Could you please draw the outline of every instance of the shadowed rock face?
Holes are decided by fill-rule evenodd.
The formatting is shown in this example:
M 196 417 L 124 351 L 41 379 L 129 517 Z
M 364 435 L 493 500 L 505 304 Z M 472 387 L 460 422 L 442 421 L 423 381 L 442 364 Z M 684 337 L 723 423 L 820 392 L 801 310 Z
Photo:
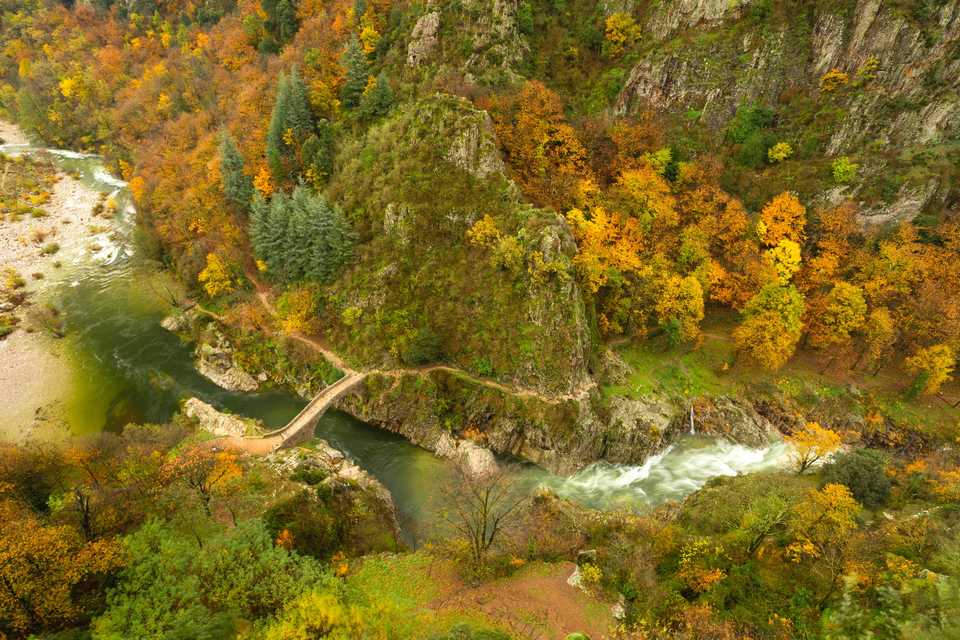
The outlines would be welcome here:
M 413 372 L 397 377 L 370 375 L 357 389 L 357 393 L 343 397 L 337 407 L 369 423 L 401 435 L 417 445 L 472 466 L 482 473 L 493 453 L 516 456 L 559 474 L 571 473 L 597 461 L 630 464 L 641 463 L 690 431 L 690 404 L 680 399 L 654 395 L 637 399 L 618 397 L 602 402 L 599 396 L 584 395 L 581 399 L 553 403 L 534 397 L 519 397 L 471 382 L 445 371 Z M 753 447 L 767 446 L 780 438 L 777 428 L 749 402 L 725 397 L 695 401 L 695 432 L 718 436 L 737 443 Z M 463 440 L 467 427 L 482 446 Z M 451 424 L 449 409 L 456 406 L 457 425 Z
M 615 106 L 620 114 L 631 114 L 648 107 L 669 115 L 693 113 L 701 123 L 720 130 L 741 104 L 755 102 L 776 106 L 785 94 L 806 94 L 822 100 L 818 80 L 832 68 L 845 72 L 857 90 L 831 96 L 835 109 L 824 151 L 827 157 L 864 152 L 869 145 L 900 150 L 904 156 L 960 137 L 960 55 L 960 1 L 945 1 L 921 24 L 891 4 L 875 0 L 857 0 L 830 7 L 799 6 L 789 20 L 760 20 L 750 16 L 757 3 L 708 0 L 682 0 L 657 4 L 644 25 L 650 47 L 630 72 Z M 928 178 L 904 184 L 881 205 L 864 207 L 860 216 L 865 222 L 880 223 L 913 218 L 928 205 L 942 201 L 948 194 L 935 173 Z M 820 195 L 827 204 L 858 197 L 857 187 L 835 189 Z M 886 170 L 882 161 L 865 154 L 864 175 Z

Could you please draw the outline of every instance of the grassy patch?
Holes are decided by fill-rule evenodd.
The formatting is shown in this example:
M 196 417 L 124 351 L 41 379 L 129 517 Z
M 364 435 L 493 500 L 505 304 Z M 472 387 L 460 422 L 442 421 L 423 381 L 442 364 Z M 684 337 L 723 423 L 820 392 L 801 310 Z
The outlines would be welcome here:
M 704 323 L 702 344 L 695 348 L 688 346 L 670 348 L 663 337 L 620 345 L 614 348 L 634 371 L 624 382 L 603 387 L 604 396 L 638 398 L 655 395 L 689 398 L 724 395 L 741 396 L 752 399 L 773 398 L 807 416 L 839 428 L 863 428 L 867 438 L 881 437 L 887 444 L 896 445 L 912 432 L 933 443 L 954 441 L 958 434 L 958 410 L 936 397 L 906 398 L 906 375 L 895 367 L 885 368 L 875 375 L 863 370 L 852 371 L 840 365 L 824 370 L 824 354 L 811 351 L 799 351 L 780 372 L 767 372 L 741 359 L 737 360 L 730 332 L 737 322 L 736 314 L 731 313 L 713 317 Z M 953 383 L 944 389 L 946 399 L 960 397 L 960 385 Z
M 0 183 L 3 187 L 0 191 L 0 220 L 15 222 L 27 217 L 39 218 L 48 215 L 41 207 L 50 200 L 52 186 L 57 182 L 56 170 L 52 164 L 43 160 L 23 157 L 11 157 L 0 153 Z

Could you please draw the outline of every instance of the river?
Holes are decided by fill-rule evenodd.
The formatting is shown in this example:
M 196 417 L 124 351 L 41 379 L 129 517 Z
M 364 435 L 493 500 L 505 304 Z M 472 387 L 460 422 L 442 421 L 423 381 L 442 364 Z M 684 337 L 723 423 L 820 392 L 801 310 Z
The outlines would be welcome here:
M 306 401 L 282 389 L 256 393 L 239 393 L 222 390 L 194 370 L 191 347 L 160 327 L 159 322 L 169 310 L 163 293 L 167 278 L 158 265 L 137 253 L 133 236 L 135 212 L 124 184 L 105 170 L 97 157 L 55 150 L 51 158 L 66 171 L 79 172 L 82 183 L 112 196 L 118 204 L 117 230 L 98 252 L 65 266 L 56 280 L 50 282 L 40 294 L 62 309 L 67 330 L 63 348 L 72 383 L 63 393 L 61 417 L 75 434 L 118 429 L 130 422 L 165 422 L 171 418 L 181 400 L 193 395 L 219 408 L 261 420 L 270 427 L 281 427 L 303 407 Z M 692 493 L 713 476 L 754 471 L 778 465 L 786 451 L 782 445 L 758 450 L 691 435 L 640 465 L 595 464 L 568 478 L 557 477 L 529 465 L 519 472 L 525 485 L 547 485 L 561 495 L 595 508 L 640 509 Z M 451 475 L 448 463 L 395 435 L 363 423 L 343 413 L 331 410 L 318 422 L 317 433 L 383 482 L 393 494 L 403 524 L 420 530 L 429 526 L 439 488 Z M 0 150 L 9 153 L 39 153 L 37 148 L 8 145 Z

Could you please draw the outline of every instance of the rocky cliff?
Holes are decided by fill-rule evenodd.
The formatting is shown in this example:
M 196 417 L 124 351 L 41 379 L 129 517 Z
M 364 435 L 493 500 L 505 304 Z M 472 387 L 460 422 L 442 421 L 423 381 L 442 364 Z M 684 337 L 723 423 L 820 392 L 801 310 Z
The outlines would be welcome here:
M 515 185 L 505 176 L 488 115 L 461 98 L 436 95 L 405 107 L 340 153 L 340 168 L 331 181 L 330 194 L 341 204 L 359 233 L 357 260 L 329 291 L 325 303 L 329 339 L 362 367 L 410 367 L 444 361 L 481 376 L 550 393 L 565 393 L 585 383 L 591 346 L 585 311 L 570 259 L 577 249 L 566 223 L 558 214 L 525 206 Z M 502 233 L 517 239 L 504 262 L 497 262 L 486 249 L 472 245 L 466 234 L 483 216 L 490 216 Z M 530 265 L 551 265 L 540 273 Z
M 443 453 L 450 449 L 450 440 L 466 438 L 497 453 L 522 458 L 556 473 L 570 473 L 598 460 L 627 464 L 640 463 L 690 430 L 690 403 L 663 395 L 634 399 L 616 397 L 605 401 L 598 392 L 575 399 L 556 401 L 510 393 L 443 370 L 397 376 L 370 375 L 354 394 L 342 398 L 338 407 L 365 421 L 402 435 L 419 446 Z M 728 398 L 703 399 L 695 403 L 696 432 L 708 433 L 750 446 L 763 446 L 779 438 L 778 430 L 748 403 Z
M 776 109 L 778 133 L 799 148 L 831 158 L 849 154 L 862 161 L 862 178 L 854 186 L 828 189 L 820 184 L 819 195 L 828 203 L 851 197 L 863 201 L 862 218 L 873 223 L 912 218 L 929 208 L 945 205 L 951 195 L 943 173 L 960 143 L 960 2 L 949 0 L 920 3 L 901 3 L 868 0 L 828 3 L 686 0 L 655 4 L 644 15 L 645 50 L 632 68 L 615 104 L 618 114 L 632 114 L 649 107 L 676 119 L 692 119 L 720 133 L 740 105 L 758 103 Z M 837 87 L 822 83 L 822 78 L 833 70 L 839 71 Z

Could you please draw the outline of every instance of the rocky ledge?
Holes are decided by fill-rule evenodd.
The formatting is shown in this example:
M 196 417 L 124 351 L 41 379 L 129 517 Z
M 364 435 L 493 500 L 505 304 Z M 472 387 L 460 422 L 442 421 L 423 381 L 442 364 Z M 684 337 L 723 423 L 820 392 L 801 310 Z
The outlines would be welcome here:
M 393 532 L 395 538 L 399 540 L 400 532 L 396 508 L 390 491 L 378 480 L 324 440 L 319 439 L 311 442 L 311 448 L 282 449 L 267 456 L 264 461 L 280 475 L 312 486 L 325 488 L 337 494 L 349 494 L 354 503 L 361 507 L 354 512 L 378 521 Z
M 193 396 L 184 403 L 182 411 L 184 415 L 197 421 L 200 428 L 214 435 L 223 437 L 234 436 L 242 437 L 260 434 L 265 430 L 259 421 L 221 412 L 210 405 Z
M 695 432 L 715 435 L 750 447 L 761 447 L 780 439 L 778 430 L 766 415 L 759 413 L 751 403 L 727 397 L 704 398 L 691 402 L 667 396 L 602 398 L 599 394 L 555 403 L 540 398 L 516 396 L 442 370 L 397 376 L 369 375 L 356 391 L 338 400 L 338 407 L 362 420 L 406 437 L 411 442 L 483 473 L 492 452 L 519 457 L 559 474 L 571 473 L 595 461 L 605 460 L 612 463 L 639 464 L 691 430 L 691 413 Z
M 213 344 L 205 343 L 199 345 L 196 352 L 197 358 L 195 364 L 197 371 L 220 387 L 229 391 L 248 392 L 256 391 L 259 387 L 260 381 L 237 364 L 233 358 L 233 350 L 229 343 L 221 334 L 222 339 Z
M 218 329 L 214 329 L 211 334 L 198 341 L 195 350 L 195 366 L 198 372 L 226 391 L 249 392 L 258 390 L 261 383 L 267 380 L 266 373 L 260 373 L 256 378 L 236 362 L 234 348 L 226 336 Z M 160 323 L 163 328 L 174 333 L 187 334 L 191 331 L 198 317 L 195 311 L 188 310 L 165 318 Z M 195 336 L 190 335 L 191 340 Z

